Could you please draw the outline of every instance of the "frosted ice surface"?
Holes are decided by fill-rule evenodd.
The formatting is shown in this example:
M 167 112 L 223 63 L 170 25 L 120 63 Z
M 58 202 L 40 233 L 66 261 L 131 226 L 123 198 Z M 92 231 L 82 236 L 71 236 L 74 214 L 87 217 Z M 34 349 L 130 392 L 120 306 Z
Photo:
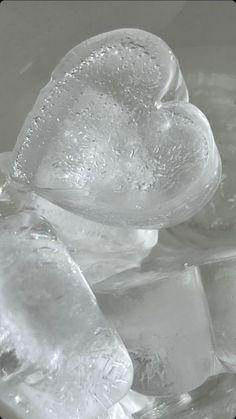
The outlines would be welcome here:
M 0 351 L 0 399 L 12 407 L 23 419 L 56 419 L 60 417 L 71 419 L 93 419 L 103 414 L 126 394 L 132 382 L 132 365 L 126 349 L 117 334 L 105 320 L 98 307 L 94 296 L 87 284 L 78 267 L 68 254 L 63 244 L 57 240 L 55 233 L 48 223 L 30 212 L 25 212 L 12 216 L 2 218 L 0 225 Z
M 24 204 L 24 202 L 21 198 L 18 193 L 14 193 L 14 198 L 13 200 L 11 194 L 10 189 L 12 188 L 8 188 L 7 176 L 9 164 L 11 156 L 11 153 L 7 152 L 3 152 L 5 153 L 0 153 L 0 218 L 6 215 L 14 214 L 21 209 Z M 13 188 L 15 192 L 15 188 L 13 187 Z
M 235 107 L 236 87 L 236 78 L 221 74 L 193 73 L 188 77 L 188 83 L 191 87 L 191 98 L 197 106 L 201 107 L 206 114 L 213 130 L 216 143 L 220 153 L 222 161 L 222 178 L 219 186 L 215 194 L 206 206 L 188 221 L 175 227 L 171 228 L 167 234 L 160 234 L 160 251 L 154 255 L 155 263 L 156 267 L 164 263 L 170 266 L 172 263 L 173 267 L 181 261 L 184 263 L 188 262 L 197 264 L 217 260 L 224 251 L 226 255 L 234 249 L 236 245 L 236 166 L 235 162 L 236 156 L 236 111 Z M 161 249 L 163 243 L 163 252 Z M 178 250 L 182 247 L 182 251 Z
M 20 133 L 15 148 L 11 175 L 14 180 L 38 191 L 42 195 L 63 207 L 93 220 L 115 225 L 132 225 L 138 227 L 160 227 L 177 223 L 188 218 L 207 202 L 218 184 L 220 175 L 220 160 L 208 121 L 196 107 L 187 103 L 188 93 L 176 58 L 166 43 L 156 36 L 137 29 L 122 29 L 96 36 L 75 47 L 63 58 L 54 71 L 50 81 L 41 92 Z
M 116 276 L 117 286 L 115 288 L 115 280 L 109 280 L 96 284 L 94 289 L 100 306 L 105 315 L 117 329 L 125 344 L 133 361 L 134 371 L 134 379 L 132 387 L 135 391 L 151 396 L 177 395 L 194 389 L 201 385 L 208 377 L 214 374 L 217 363 L 211 338 L 211 331 L 207 305 L 205 301 L 200 278 L 195 268 L 180 272 L 176 272 L 172 275 L 158 277 L 156 272 L 134 272 L 128 271 Z
M 204 236 L 204 240 L 213 250 L 218 247 L 226 247 L 235 246 L 236 242 L 236 217 L 235 213 L 236 203 L 236 185 L 234 180 L 236 172 L 235 164 L 236 150 L 236 116 L 235 107 L 236 81 L 234 77 L 228 77 L 224 75 L 208 75 L 202 74 L 198 75 L 193 75 L 188 79 L 192 86 L 194 101 L 205 110 L 214 132 L 216 142 L 219 149 L 222 161 L 222 179 L 218 189 L 212 199 L 205 208 L 194 217 L 189 223 L 193 238 L 196 229 Z
M 218 357 L 227 364 L 235 371 L 236 369 L 236 317 L 235 313 L 236 297 L 236 254 L 233 256 L 200 266 L 199 269 L 208 303 L 215 335 L 216 349 Z

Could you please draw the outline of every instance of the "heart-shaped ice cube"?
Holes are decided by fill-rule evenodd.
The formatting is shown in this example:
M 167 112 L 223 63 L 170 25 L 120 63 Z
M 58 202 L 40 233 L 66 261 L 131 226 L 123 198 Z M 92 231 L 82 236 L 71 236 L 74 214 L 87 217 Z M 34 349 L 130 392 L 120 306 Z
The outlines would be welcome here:
M 19 135 L 14 152 L 14 162 L 10 176 L 16 181 L 26 184 L 59 205 L 96 221 L 118 225 L 132 225 L 136 227 L 161 227 L 177 223 L 188 218 L 206 203 L 215 190 L 220 176 L 220 160 L 208 121 L 198 109 L 188 103 L 188 93 L 177 60 L 165 42 L 156 36 L 137 29 L 121 29 L 94 37 L 75 47 L 62 60 L 53 73 L 50 81 L 41 92 Z

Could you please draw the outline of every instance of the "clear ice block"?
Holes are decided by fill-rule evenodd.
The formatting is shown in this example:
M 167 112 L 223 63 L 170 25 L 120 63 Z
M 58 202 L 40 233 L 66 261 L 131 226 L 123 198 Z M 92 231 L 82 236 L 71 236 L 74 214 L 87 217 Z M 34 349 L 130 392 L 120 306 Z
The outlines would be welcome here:
M 108 408 L 125 396 L 132 382 L 132 364 L 124 345 L 115 331 L 106 321 L 100 311 L 94 296 L 75 262 L 71 258 L 64 246 L 56 237 L 54 230 L 46 221 L 31 212 L 22 212 L 16 215 L 2 218 L 0 224 L 0 264 L 1 268 L 0 283 L 0 399 L 6 404 L 11 406 L 17 414 L 24 419 L 57 419 L 61 417 L 68 419 L 92 419 L 99 417 L 103 418 Z
M 65 243 L 73 258 L 77 262 L 90 285 L 94 284 L 125 270 L 139 267 L 142 262 L 156 244 L 158 240 L 158 230 L 146 230 L 109 226 L 91 221 L 63 209 L 38 196 L 34 195 L 29 204 L 37 213 L 44 216 L 55 228 L 61 240 Z
M 158 230 L 145 230 L 129 228 L 115 227 L 105 225 L 91 221 L 63 209 L 41 197 L 30 193 L 22 199 L 23 203 L 20 204 L 21 198 L 18 192 L 10 189 L 8 184 L 5 188 L 4 193 L 8 195 L 8 201 L 13 200 L 17 202 L 19 207 L 25 206 L 35 212 L 49 221 L 56 230 L 59 237 L 64 243 L 74 259 L 79 265 L 81 270 L 85 276 L 87 281 L 91 284 L 101 281 L 122 271 L 137 267 L 139 267 L 142 261 L 156 244 L 158 240 Z M 3 186 L 6 182 L 6 175 L 11 157 L 11 152 L 7 153 L 0 153 L 0 170 Z M 1 214 L 2 201 L 0 207 Z
M 198 268 L 201 276 L 204 289 L 207 299 L 212 321 L 214 331 L 216 351 L 219 358 L 229 366 L 232 370 L 236 371 L 236 316 L 235 312 L 236 300 L 236 252 L 234 255 L 227 258 L 202 265 Z
M 61 206 L 95 221 L 115 225 L 131 225 L 136 227 L 157 228 L 178 223 L 185 220 L 198 210 L 210 199 L 218 184 L 221 170 L 220 159 L 208 121 L 196 107 L 188 103 L 188 93 L 176 58 L 164 41 L 152 34 L 136 29 L 121 29 L 94 37 L 75 47 L 63 58 L 54 71 L 50 81 L 41 92 L 20 133 L 15 147 L 11 175 L 12 179 L 29 187 Z
M 194 268 L 161 277 L 155 272 L 146 272 L 128 271 L 116 276 L 116 279 L 110 279 L 94 285 L 94 289 L 99 305 L 106 317 L 116 327 L 126 346 L 133 362 L 134 370 L 134 377 L 132 389 L 147 396 L 172 396 L 191 391 L 199 386 L 218 371 L 218 362 L 215 355 L 211 331 L 211 323 L 200 278 L 196 269 Z

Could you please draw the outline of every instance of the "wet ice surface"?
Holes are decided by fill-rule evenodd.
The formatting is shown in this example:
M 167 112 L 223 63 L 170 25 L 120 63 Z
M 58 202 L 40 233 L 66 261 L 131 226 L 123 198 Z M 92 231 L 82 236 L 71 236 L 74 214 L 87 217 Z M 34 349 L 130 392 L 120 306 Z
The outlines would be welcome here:
M 56 419 L 60 416 L 70 419 L 102 417 L 106 414 L 106 410 L 127 393 L 132 381 L 132 366 L 129 356 L 118 335 L 106 322 L 97 305 L 96 300 L 76 264 L 71 258 L 62 243 L 56 239 L 54 231 L 49 224 L 29 211 L 1 219 L 0 227 L 1 239 L 0 243 L 1 273 L 0 286 L 1 290 L 0 299 L 0 397 L 23 417 Z
M 37 189 L 40 194 L 68 209 L 94 220 L 116 225 L 132 225 L 139 227 L 171 225 L 184 220 L 203 206 L 216 188 L 220 175 L 220 161 L 209 124 L 205 117 L 197 108 L 187 103 L 188 93 L 177 60 L 167 45 L 160 38 L 140 30 L 122 29 L 97 36 L 77 46 L 64 57 L 53 73 L 51 81 L 41 92 L 19 135 L 14 152 L 14 162 L 11 175 L 16 181 Z

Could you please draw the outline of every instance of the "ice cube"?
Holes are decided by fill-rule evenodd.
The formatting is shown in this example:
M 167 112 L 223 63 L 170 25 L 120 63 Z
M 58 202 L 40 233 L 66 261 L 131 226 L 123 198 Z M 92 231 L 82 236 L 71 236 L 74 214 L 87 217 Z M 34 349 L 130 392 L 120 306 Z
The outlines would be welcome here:
M 212 342 L 211 324 L 200 278 L 195 267 L 187 270 L 178 272 L 161 277 L 155 272 L 144 272 L 128 271 L 116 276 L 116 279 L 111 279 L 95 284 L 94 288 L 100 307 L 105 315 L 117 329 L 125 344 L 133 361 L 134 373 L 133 390 L 148 396 L 172 396 L 191 391 L 199 386 L 210 376 L 215 374 L 218 366 Z
M 1 268 L 0 283 L 0 399 L 23 418 L 29 417 L 33 419 L 56 419 L 60 417 L 71 419 L 93 419 L 105 413 L 107 409 L 120 400 L 128 391 L 132 381 L 132 365 L 126 349 L 116 332 L 105 320 L 99 309 L 95 298 L 79 269 L 66 250 L 63 244 L 58 240 L 52 227 L 44 220 L 33 213 L 25 211 L 9 217 L 3 217 L 0 224 L 0 264 Z
M 138 229 L 109 226 L 89 220 L 77 215 L 71 213 L 38 196 L 34 195 L 29 203 L 34 210 L 39 214 L 45 217 L 55 228 L 61 240 L 65 243 L 73 258 L 79 265 L 86 278 L 91 285 L 114 275 L 119 272 L 133 268 L 139 267 L 142 261 L 156 244 L 158 240 L 158 230 L 142 230 Z
M 220 260 L 205 264 L 199 267 L 199 270 L 207 299 L 211 316 L 214 332 L 216 349 L 218 357 L 236 371 L 236 318 L 235 314 L 236 292 L 236 254 L 233 256 L 226 257 Z
M 217 186 L 220 176 L 220 160 L 208 121 L 196 107 L 187 103 L 188 93 L 176 58 L 164 41 L 152 34 L 136 29 L 121 29 L 94 37 L 73 48 L 62 60 L 53 72 L 51 80 L 41 92 L 20 133 L 15 147 L 11 176 L 16 182 L 24 184 L 61 206 L 95 221 L 115 225 L 156 228 L 177 223 L 186 219 L 202 207 L 210 198 Z
M 152 247 L 155 246 L 158 240 L 158 230 L 144 230 L 129 228 L 125 228 L 108 226 L 85 219 L 61 208 L 41 197 L 30 193 L 24 199 L 24 205 L 49 221 L 55 228 L 59 237 L 67 247 L 74 259 L 79 265 L 87 280 L 91 284 L 101 281 L 115 274 L 128 269 L 139 267 L 142 261 L 150 252 Z M 11 157 L 11 153 L 0 153 L 0 170 L 2 174 L 2 178 L 5 179 L 9 163 Z M 19 200 L 13 192 L 13 199 Z

